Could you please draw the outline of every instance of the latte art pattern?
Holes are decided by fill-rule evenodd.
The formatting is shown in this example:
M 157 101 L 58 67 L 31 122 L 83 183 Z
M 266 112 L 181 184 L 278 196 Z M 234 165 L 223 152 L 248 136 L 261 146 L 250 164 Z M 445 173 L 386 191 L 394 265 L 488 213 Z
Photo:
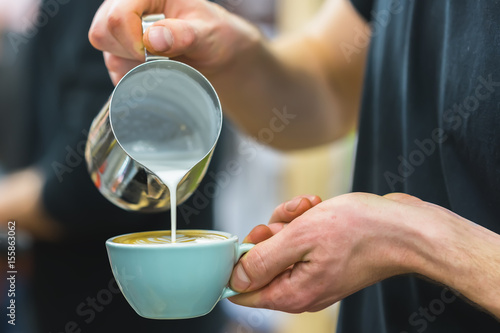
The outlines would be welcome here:
M 205 243 L 223 240 L 228 239 L 224 235 L 206 232 L 192 233 L 178 233 L 176 237 L 175 242 L 172 242 L 172 238 L 169 232 L 167 235 L 165 232 L 146 232 L 144 233 L 140 233 L 118 237 L 113 242 L 128 244 L 147 245 L 179 243 L 183 244 L 186 243 Z
M 208 242 L 212 242 L 215 240 L 222 240 L 227 238 L 221 236 L 215 235 L 210 235 L 210 237 L 198 236 L 194 237 L 192 236 L 188 236 L 181 234 L 177 234 L 176 243 L 185 243 L 194 242 L 199 243 Z M 164 235 L 166 236 L 154 237 L 150 237 L 146 239 L 137 239 L 132 241 L 132 244 L 163 244 L 172 243 L 172 239 L 170 235 Z

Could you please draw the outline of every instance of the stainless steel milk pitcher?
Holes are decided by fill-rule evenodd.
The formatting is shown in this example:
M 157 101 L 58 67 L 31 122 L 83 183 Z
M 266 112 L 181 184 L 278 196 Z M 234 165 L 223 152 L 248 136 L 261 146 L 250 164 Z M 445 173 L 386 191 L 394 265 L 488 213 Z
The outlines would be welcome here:
M 182 124 L 184 130 L 196 132 L 204 143 L 203 154 L 186 174 L 177 188 L 177 204 L 182 203 L 194 192 L 205 174 L 222 127 L 222 109 L 217 94 L 208 80 L 198 71 L 183 63 L 159 57 L 149 57 L 146 53 L 146 62 L 129 71 L 116 86 L 110 98 L 94 120 L 89 131 L 85 154 L 88 170 L 95 185 L 106 198 L 118 206 L 128 210 L 147 212 L 163 211 L 170 209 L 170 194 L 167 187 L 153 171 L 133 157 L 134 153 L 124 147 L 124 142 L 136 142 L 145 150 L 152 146 L 152 154 L 155 154 L 155 145 L 161 145 L 163 141 L 173 140 L 182 141 L 183 136 L 176 136 L 173 124 Z M 143 19 L 144 30 L 151 24 L 164 16 L 151 16 Z

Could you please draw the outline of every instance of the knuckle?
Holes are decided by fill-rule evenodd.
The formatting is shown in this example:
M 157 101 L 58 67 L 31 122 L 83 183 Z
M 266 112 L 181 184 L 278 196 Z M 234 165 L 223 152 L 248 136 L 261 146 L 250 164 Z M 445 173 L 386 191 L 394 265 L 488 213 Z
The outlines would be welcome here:
M 312 304 L 312 298 L 310 294 L 307 289 L 305 290 L 298 290 L 294 293 L 291 295 L 290 299 L 291 303 L 289 304 L 290 308 L 290 311 L 294 313 L 302 313 L 307 311 L 311 308 Z
M 385 198 L 393 200 L 398 201 L 401 199 L 402 195 L 402 193 L 396 192 L 392 192 L 394 193 L 389 193 L 384 195 L 383 197 L 385 197 Z
M 278 215 L 278 216 L 282 215 L 282 213 L 286 211 L 285 206 L 287 202 L 283 202 L 275 207 L 273 213 L 274 215 Z
M 342 212 L 351 214 L 354 213 L 359 214 L 365 210 L 369 204 L 369 197 L 364 193 L 350 193 L 339 196 L 335 203 L 335 209 Z
M 191 47 L 192 46 L 196 45 L 198 33 L 197 32 L 193 26 L 189 24 L 186 24 L 184 28 L 180 37 L 180 43 L 183 47 L 187 49 Z
M 288 305 L 289 306 L 287 310 L 287 312 L 288 312 L 295 314 L 299 314 L 308 311 L 309 309 L 306 302 L 305 304 L 303 299 L 298 299 L 300 300 L 296 300 Z
M 309 309 L 312 299 L 309 288 L 302 288 L 300 283 L 296 283 L 290 280 L 290 276 L 282 279 L 281 283 L 279 288 L 274 288 L 272 294 L 267 296 L 270 300 L 274 301 L 275 308 L 279 310 L 297 314 L 307 311 Z
M 189 49 L 194 45 L 195 45 L 195 39 L 194 35 L 190 34 L 186 34 L 183 38 L 182 44 L 181 44 L 184 48 Z
M 343 196 L 348 200 L 350 200 L 356 203 L 360 203 L 364 202 L 367 198 L 367 195 L 364 193 L 358 192 L 354 192 L 352 193 L 348 193 Z
M 88 34 L 88 38 L 92 46 L 100 50 L 102 50 L 105 43 L 105 36 L 104 29 L 99 25 L 95 25 L 97 26 L 92 26 Z
M 279 310 L 278 305 L 277 305 L 275 300 L 271 297 L 267 297 L 264 295 L 263 295 L 259 303 L 260 307 L 262 307 L 262 308 L 275 311 L 275 310 Z
M 108 14 L 107 19 L 107 28 L 111 31 L 115 31 L 120 27 L 125 24 L 124 19 L 122 15 L 115 12 L 111 12 L 113 13 Z
M 383 196 L 386 198 L 395 201 L 403 203 L 407 203 L 414 202 L 419 199 L 417 199 L 417 198 L 408 194 L 397 192 L 395 193 L 390 193 Z

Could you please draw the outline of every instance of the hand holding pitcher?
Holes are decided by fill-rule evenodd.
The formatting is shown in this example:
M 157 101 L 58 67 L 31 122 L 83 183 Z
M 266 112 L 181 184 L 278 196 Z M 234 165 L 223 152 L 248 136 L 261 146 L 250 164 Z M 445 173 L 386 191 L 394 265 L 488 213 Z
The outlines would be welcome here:
M 105 50 L 105 60 L 112 79 L 115 84 L 132 68 L 144 61 L 144 46 L 154 54 L 177 59 L 198 69 L 204 74 L 209 76 L 228 66 L 239 57 L 241 61 L 240 51 L 261 38 L 257 29 L 240 18 L 226 11 L 216 4 L 206 1 L 164 1 L 136 1 L 132 0 L 120 1 L 109 0 L 104 2 L 95 17 L 89 35 L 90 40 L 93 46 L 101 50 Z M 141 26 L 141 17 L 146 14 L 164 13 L 167 18 L 156 23 L 146 31 L 143 37 Z

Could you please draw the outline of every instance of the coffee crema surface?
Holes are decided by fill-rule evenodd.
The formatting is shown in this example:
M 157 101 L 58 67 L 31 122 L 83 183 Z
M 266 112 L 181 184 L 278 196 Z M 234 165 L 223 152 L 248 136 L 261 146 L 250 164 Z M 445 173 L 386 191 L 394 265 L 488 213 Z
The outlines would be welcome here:
M 187 232 L 180 230 L 176 237 L 175 242 L 172 242 L 171 231 L 161 231 L 143 232 L 126 235 L 115 238 L 112 242 L 126 244 L 149 245 L 147 244 L 155 245 L 159 244 L 198 243 L 205 243 L 229 239 L 224 235 L 207 231 L 191 231 Z

